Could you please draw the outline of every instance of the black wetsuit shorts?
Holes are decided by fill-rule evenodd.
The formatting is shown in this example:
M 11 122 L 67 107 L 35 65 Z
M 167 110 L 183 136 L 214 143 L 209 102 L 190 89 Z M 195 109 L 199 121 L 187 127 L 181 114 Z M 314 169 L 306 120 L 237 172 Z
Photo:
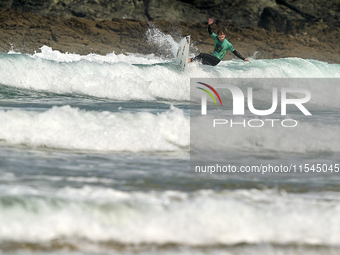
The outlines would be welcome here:
M 212 55 L 205 53 L 200 53 L 199 55 L 191 59 L 191 61 L 200 61 L 204 65 L 216 66 L 220 61 L 221 60 Z

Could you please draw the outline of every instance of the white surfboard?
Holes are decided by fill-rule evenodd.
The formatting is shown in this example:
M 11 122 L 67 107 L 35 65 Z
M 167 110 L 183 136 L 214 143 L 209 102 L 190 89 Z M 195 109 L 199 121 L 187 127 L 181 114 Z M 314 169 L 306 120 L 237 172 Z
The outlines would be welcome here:
M 177 53 L 175 57 L 175 63 L 180 66 L 181 70 L 184 70 L 187 64 L 189 50 L 190 40 L 190 36 L 187 36 L 181 39 L 180 44 Z

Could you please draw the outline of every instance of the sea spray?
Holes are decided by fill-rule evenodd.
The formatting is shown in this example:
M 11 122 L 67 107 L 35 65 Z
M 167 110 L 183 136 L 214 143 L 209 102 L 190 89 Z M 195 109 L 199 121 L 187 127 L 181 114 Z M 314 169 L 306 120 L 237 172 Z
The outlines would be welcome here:
M 170 34 L 166 34 L 163 32 L 153 24 L 149 22 L 149 26 L 148 29 L 146 33 L 147 42 L 152 45 L 154 45 L 156 52 L 160 55 L 165 58 L 174 58 L 177 52 L 179 45 L 179 43 L 175 41 L 175 40 Z

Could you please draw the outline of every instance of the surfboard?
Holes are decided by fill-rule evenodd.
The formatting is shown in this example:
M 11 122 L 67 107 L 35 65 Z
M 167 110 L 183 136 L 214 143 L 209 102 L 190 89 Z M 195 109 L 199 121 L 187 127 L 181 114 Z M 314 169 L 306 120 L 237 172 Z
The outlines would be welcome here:
M 181 39 L 179 47 L 177 53 L 175 57 L 175 63 L 180 67 L 182 71 L 184 70 L 187 64 L 187 62 L 189 51 L 190 40 L 190 36 L 187 36 Z

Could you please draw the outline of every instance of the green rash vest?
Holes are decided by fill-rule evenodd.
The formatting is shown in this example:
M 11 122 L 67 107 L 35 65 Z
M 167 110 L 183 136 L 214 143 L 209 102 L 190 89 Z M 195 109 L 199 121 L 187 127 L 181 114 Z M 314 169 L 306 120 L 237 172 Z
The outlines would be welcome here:
M 223 42 L 221 42 L 218 38 L 218 36 L 214 33 L 213 32 L 210 36 L 214 39 L 214 51 L 212 55 L 216 57 L 221 60 L 223 59 L 223 58 L 229 49 L 232 52 L 236 51 L 235 50 L 231 43 L 227 40 L 225 38 Z

